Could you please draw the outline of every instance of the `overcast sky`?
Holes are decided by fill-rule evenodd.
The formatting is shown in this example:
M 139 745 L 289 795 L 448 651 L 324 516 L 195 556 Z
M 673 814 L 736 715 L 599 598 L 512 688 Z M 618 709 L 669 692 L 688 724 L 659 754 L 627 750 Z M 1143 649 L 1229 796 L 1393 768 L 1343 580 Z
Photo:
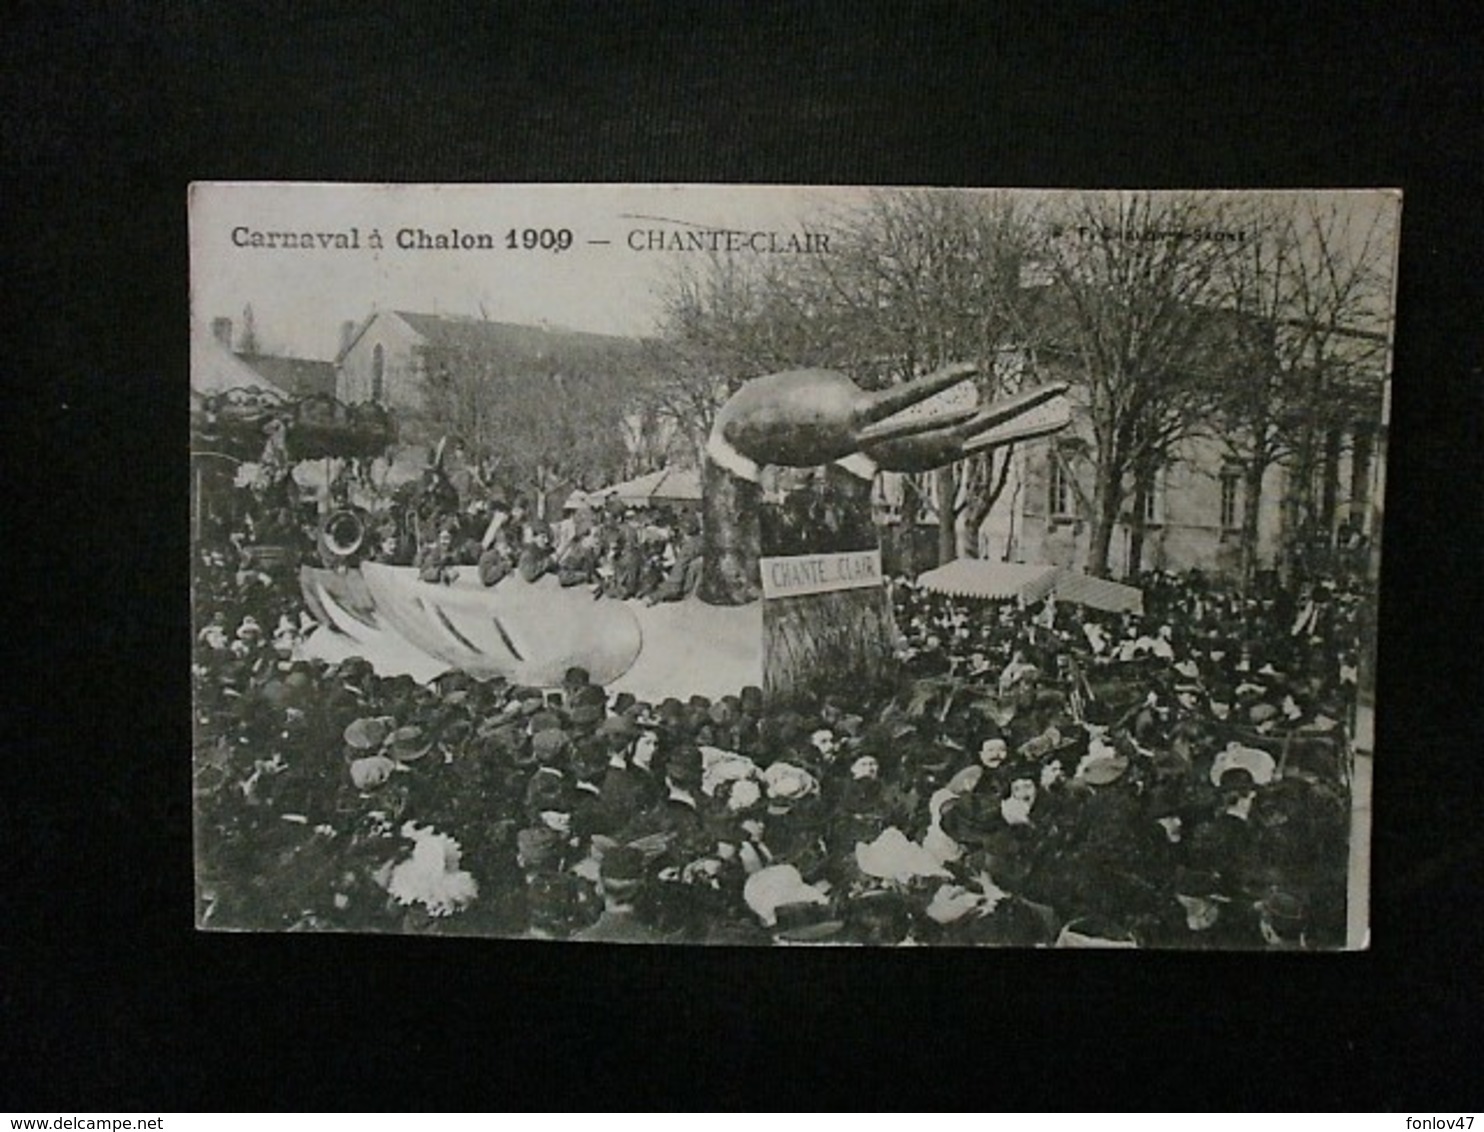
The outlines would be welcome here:
M 193 319 L 200 325 L 219 315 L 239 320 L 249 302 L 265 348 L 326 359 L 335 353 L 341 321 L 362 319 L 374 308 L 474 315 L 509 322 L 550 324 L 603 333 L 642 334 L 653 330 L 657 309 L 656 289 L 680 258 L 704 259 L 694 253 L 635 252 L 626 243 L 631 229 L 685 229 L 681 225 L 627 216 L 661 217 L 707 228 L 798 231 L 801 219 L 826 205 L 864 197 L 860 191 L 799 189 L 762 187 L 217 185 L 196 187 L 191 209 Z M 263 232 L 336 232 L 358 227 L 362 251 L 239 249 L 232 234 L 240 226 Z M 493 233 L 500 247 L 493 251 L 410 251 L 394 246 L 398 230 L 421 227 L 431 234 L 453 230 Z M 528 228 L 570 229 L 575 242 L 567 252 L 509 250 L 504 245 L 506 232 Z M 371 229 L 379 230 L 387 246 L 378 253 L 365 247 Z
M 400 309 L 487 317 L 499 321 L 561 326 L 603 333 L 642 334 L 653 331 L 663 284 L 681 261 L 704 262 L 705 254 L 634 250 L 628 245 L 631 231 L 710 229 L 799 233 L 811 218 L 863 203 L 871 190 L 829 187 L 538 185 L 369 186 L 232 184 L 195 186 L 190 207 L 192 312 L 197 333 L 216 316 L 232 317 L 240 331 L 243 308 L 250 303 L 264 350 L 318 359 L 334 357 L 342 321 L 363 319 L 374 309 Z M 235 246 L 249 232 L 346 233 L 357 228 L 360 250 L 276 250 Z M 434 235 L 452 230 L 493 235 L 496 250 L 426 251 L 398 249 L 397 232 L 419 227 Z M 574 242 L 566 252 L 508 250 L 504 240 L 511 229 L 568 229 Z M 1361 218 L 1395 214 L 1388 196 L 1350 193 L 1341 199 Z M 367 246 L 373 229 L 385 242 L 380 252 Z

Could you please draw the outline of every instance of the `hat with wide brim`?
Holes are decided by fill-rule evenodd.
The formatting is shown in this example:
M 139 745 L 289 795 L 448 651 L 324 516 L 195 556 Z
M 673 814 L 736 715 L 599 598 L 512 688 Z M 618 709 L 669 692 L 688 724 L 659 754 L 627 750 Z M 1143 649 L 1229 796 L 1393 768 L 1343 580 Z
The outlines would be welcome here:
M 433 737 L 418 726 L 410 725 L 399 728 L 391 733 L 386 740 L 385 752 L 399 761 L 412 761 L 422 758 L 433 746 Z
M 383 717 L 363 717 L 354 720 L 344 728 L 343 739 L 347 745 L 358 750 L 378 750 L 391 734 L 393 720 Z
M 835 917 L 829 905 L 806 900 L 779 905 L 774 908 L 775 920 L 773 931 L 775 938 L 793 942 L 815 942 L 827 939 L 839 933 L 845 926 L 844 921 Z
M 943 807 L 940 822 L 942 831 L 960 845 L 971 846 L 983 844 L 1007 828 L 999 809 L 999 798 L 992 793 L 988 794 L 975 791 L 947 801 Z
M 1176 870 L 1174 889 L 1176 895 L 1224 903 L 1230 903 L 1230 897 L 1224 894 L 1225 886 L 1217 873 L 1209 870 L 1191 868 L 1181 864 Z
M 1079 768 L 1076 777 L 1087 784 L 1095 786 L 1108 785 L 1118 780 L 1127 770 L 1130 764 L 1128 757 L 1119 753 L 1114 755 L 1093 758 Z
M 1060 728 L 1053 726 L 1020 744 L 1016 751 L 1017 755 L 1024 759 L 1038 760 L 1077 745 L 1083 737 L 1074 731 L 1063 732 Z
M 1095 917 L 1086 917 L 1069 922 L 1063 927 L 1054 944 L 1054 948 L 1110 949 L 1138 949 L 1138 943 L 1127 930 L 1105 922 Z
M 1266 893 L 1259 904 L 1259 909 L 1263 917 L 1281 932 L 1295 932 L 1301 930 L 1308 922 L 1308 908 L 1303 899 L 1297 894 L 1273 887 Z
M 865 876 L 905 883 L 920 878 L 930 877 L 949 878 L 951 874 L 932 853 L 921 845 L 908 839 L 899 828 L 892 826 L 884 830 L 870 843 L 858 842 L 855 847 L 856 865 Z
M 1255 785 L 1266 785 L 1274 780 L 1276 772 L 1276 760 L 1267 752 L 1259 748 L 1244 746 L 1234 741 L 1228 747 L 1217 754 L 1213 760 L 1210 772 L 1210 781 L 1219 787 L 1225 774 L 1234 770 L 1247 771 Z
M 1277 718 L 1280 712 L 1278 707 L 1268 702 L 1264 701 L 1253 704 L 1248 710 L 1247 714 L 1249 721 L 1255 725 L 1267 723 Z
M 743 900 L 765 926 L 772 928 L 776 922 L 776 910 L 785 905 L 803 902 L 822 904 L 829 902 L 823 892 L 811 885 L 805 883 L 797 867 L 791 864 L 767 866 L 749 876 L 743 887 Z

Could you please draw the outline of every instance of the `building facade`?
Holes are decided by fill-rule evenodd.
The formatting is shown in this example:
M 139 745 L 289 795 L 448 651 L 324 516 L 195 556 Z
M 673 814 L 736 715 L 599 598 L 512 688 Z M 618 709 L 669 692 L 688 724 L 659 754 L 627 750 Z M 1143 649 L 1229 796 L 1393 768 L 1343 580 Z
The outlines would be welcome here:
M 1243 470 L 1228 459 L 1223 445 L 1213 437 L 1196 437 L 1179 446 L 1175 458 L 1159 472 L 1144 505 L 1140 562 L 1131 559 L 1137 538 L 1132 492 L 1109 543 L 1109 574 L 1124 578 L 1142 570 L 1182 572 L 1192 569 L 1234 578 L 1243 570 L 1242 528 L 1248 488 Z M 1093 530 L 1095 474 L 1090 426 L 1083 411 L 1062 435 L 1016 444 L 1003 490 L 981 527 L 970 532 L 959 519 L 959 549 L 989 560 L 1086 568 Z M 1334 463 L 1326 472 L 1335 494 L 1328 527 L 1308 535 L 1332 546 L 1348 526 L 1371 538 L 1380 521 L 1374 448 L 1363 428 L 1340 434 L 1334 441 Z M 1298 483 L 1290 467 L 1276 463 L 1265 470 L 1257 510 L 1255 564 L 1258 569 L 1277 568 L 1301 521 L 1292 504 Z M 907 486 L 902 476 L 883 473 L 876 488 L 878 514 L 889 519 L 899 514 Z M 917 523 L 934 528 L 938 522 L 937 481 L 929 475 L 916 481 L 923 498 Z M 1316 499 L 1325 495 L 1323 483 L 1312 485 Z
M 417 411 L 423 404 L 424 355 L 429 339 L 398 311 L 375 312 L 359 324 L 348 324 L 342 328 L 342 342 L 336 361 L 337 376 L 336 397 L 347 404 L 374 401 L 394 411 Z
M 1131 511 L 1137 500 L 1127 500 L 1121 521 L 1115 525 L 1109 549 L 1110 573 L 1122 577 L 1144 570 L 1184 571 L 1195 568 L 1223 575 L 1238 575 L 1242 566 L 1242 533 L 1247 487 L 1242 469 L 1227 462 L 1218 442 L 1199 438 L 1181 445 L 1175 459 L 1157 472 L 1151 492 L 1143 499 L 1141 563 L 1132 560 L 1138 525 Z M 1093 525 L 1094 469 L 1086 448 L 1066 438 L 1055 438 L 1030 445 L 1013 457 L 1016 462 L 1006 493 L 979 533 L 980 547 L 992 557 L 1009 551 L 1012 560 L 1081 567 L 1088 561 Z M 1259 568 L 1274 565 L 1283 539 L 1283 501 L 1288 477 L 1281 467 L 1273 466 L 1264 475 L 1258 509 L 1256 558 Z

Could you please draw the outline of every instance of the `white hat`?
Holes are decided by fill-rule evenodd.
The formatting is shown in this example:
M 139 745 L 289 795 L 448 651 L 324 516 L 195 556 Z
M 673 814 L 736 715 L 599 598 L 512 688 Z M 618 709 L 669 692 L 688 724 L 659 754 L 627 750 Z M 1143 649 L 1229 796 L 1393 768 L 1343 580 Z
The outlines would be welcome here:
M 746 809 L 756 803 L 761 798 L 761 791 L 756 781 L 746 778 L 734 780 L 727 799 L 727 809 L 731 812 L 739 812 Z
M 826 904 L 829 899 L 818 889 L 805 883 L 796 866 L 786 864 L 768 866 L 749 876 L 743 888 L 743 899 L 765 926 L 772 927 L 776 922 L 776 909 L 784 905 L 800 903 Z
M 1212 783 L 1219 786 L 1223 776 L 1229 769 L 1245 769 L 1257 785 L 1265 785 L 1273 780 L 1276 767 L 1275 760 L 1267 752 L 1257 748 L 1247 747 L 1234 740 L 1229 742 L 1226 749 L 1218 753 L 1213 761 L 1210 774 Z
M 881 879 L 890 879 L 904 883 L 920 877 L 952 877 L 936 857 L 921 845 L 910 841 L 896 826 L 886 828 L 872 843 L 857 842 L 855 852 L 857 865 L 864 874 Z
M 984 905 L 984 897 L 958 885 L 944 884 L 936 891 L 925 911 L 928 917 L 941 925 L 955 922 L 970 912 L 980 908 Z
M 701 745 L 700 749 L 703 763 L 702 782 L 702 793 L 712 797 L 724 783 L 756 777 L 758 773 L 757 765 L 748 757 L 711 746 Z
M 772 763 L 762 774 L 769 797 L 790 800 L 801 798 L 819 792 L 819 783 L 807 770 L 789 763 L 780 761 Z

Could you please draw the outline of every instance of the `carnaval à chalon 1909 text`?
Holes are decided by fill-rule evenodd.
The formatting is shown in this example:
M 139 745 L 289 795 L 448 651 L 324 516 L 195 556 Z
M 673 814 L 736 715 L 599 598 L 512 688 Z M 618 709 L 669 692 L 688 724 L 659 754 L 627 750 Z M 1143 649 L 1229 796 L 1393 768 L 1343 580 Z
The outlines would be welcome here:
M 817 255 L 830 253 L 830 235 L 820 232 L 662 226 L 627 229 L 620 238 L 585 237 L 568 227 L 529 227 L 498 230 L 471 230 L 455 227 L 436 229 L 414 226 L 396 228 L 387 236 L 378 228 L 347 227 L 329 230 L 299 229 L 268 230 L 240 224 L 230 229 L 230 241 L 236 248 L 271 251 L 345 252 L 395 250 L 414 252 L 488 252 L 507 251 L 562 253 L 577 245 L 610 246 L 638 253 L 750 253 L 762 255 Z

